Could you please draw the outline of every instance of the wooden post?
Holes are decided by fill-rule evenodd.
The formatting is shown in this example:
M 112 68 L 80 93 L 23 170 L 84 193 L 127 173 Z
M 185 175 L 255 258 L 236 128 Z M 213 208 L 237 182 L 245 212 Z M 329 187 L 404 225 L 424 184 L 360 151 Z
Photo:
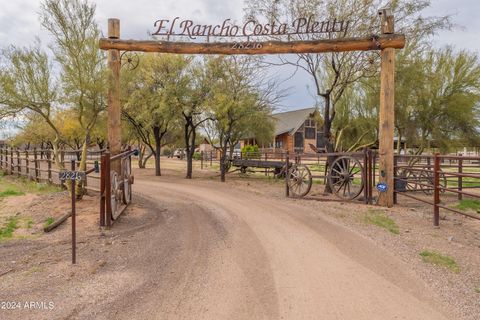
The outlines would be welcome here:
M 25 158 L 26 162 L 25 160 L 26 165 L 25 163 L 26 169 L 26 175 L 28 179 L 30 179 L 29 166 L 29 154 L 28 150 L 25 150 Z
M 38 181 L 39 181 L 39 168 L 38 164 L 37 151 L 35 147 L 34 149 L 34 162 L 35 176 L 35 180 Z
M 108 96 L 108 137 L 109 149 L 112 156 L 121 152 L 121 116 L 120 93 L 120 68 L 121 64 L 120 57 L 120 51 L 116 49 L 110 49 L 108 52 L 108 63 L 110 71 L 109 75 Z M 108 39 L 120 39 L 120 19 L 108 19 Z M 120 161 L 116 161 L 111 164 L 111 169 L 117 172 L 117 174 L 121 175 Z
M 394 142 L 394 95 L 395 87 L 394 83 L 395 71 L 395 48 L 386 48 L 381 50 L 381 77 L 380 100 L 379 125 L 379 181 L 387 184 L 387 191 L 379 193 L 379 200 L 378 202 L 380 206 L 389 207 L 393 207 L 394 181 Z M 382 34 L 394 34 L 394 18 L 390 9 L 381 9 L 379 13 L 381 20 Z
M 65 153 L 65 151 L 63 150 L 61 150 L 60 157 L 60 164 L 58 164 L 62 167 L 64 167 Z M 62 186 L 65 186 L 65 184 L 63 180 L 60 181 L 60 182 Z M 58 168 L 58 165 L 57 166 Z
M 15 168 L 14 163 L 14 154 L 13 147 L 10 147 L 10 175 L 14 175 Z
M 50 150 L 48 150 L 46 155 L 47 157 L 48 176 L 48 179 L 49 183 L 52 183 L 52 170 L 51 172 L 52 166 L 51 154 Z
M 18 148 L 16 148 L 16 156 L 17 160 L 16 162 L 17 172 L 17 176 L 20 177 L 21 175 L 21 162 L 20 153 Z

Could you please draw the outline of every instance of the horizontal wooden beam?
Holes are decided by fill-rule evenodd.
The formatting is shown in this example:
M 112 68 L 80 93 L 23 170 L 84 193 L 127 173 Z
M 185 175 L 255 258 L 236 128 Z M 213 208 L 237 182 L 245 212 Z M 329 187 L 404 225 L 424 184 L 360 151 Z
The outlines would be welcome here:
M 327 40 L 301 41 L 292 41 L 288 42 L 278 41 L 256 42 L 214 42 L 206 43 L 184 42 L 158 41 L 150 41 L 128 40 L 101 38 L 99 44 L 101 49 L 105 50 L 114 49 L 125 51 L 157 52 L 183 54 L 224 54 L 228 55 L 237 54 L 277 54 L 300 53 L 344 52 L 349 51 L 358 51 L 381 50 L 385 48 L 393 48 L 400 49 L 405 46 L 405 36 L 400 34 L 387 34 L 383 35 L 361 38 L 347 38 Z

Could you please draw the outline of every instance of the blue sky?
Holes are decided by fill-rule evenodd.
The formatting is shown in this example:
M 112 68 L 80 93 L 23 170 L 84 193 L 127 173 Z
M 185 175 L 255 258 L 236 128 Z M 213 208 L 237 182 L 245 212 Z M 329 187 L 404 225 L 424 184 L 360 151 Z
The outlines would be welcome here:
M 202 22 L 217 23 L 228 17 L 241 22 L 243 11 L 243 0 L 116 0 L 96 0 L 97 8 L 97 20 L 106 34 L 106 22 L 109 17 L 115 17 L 121 19 L 121 30 L 122 38 L 129 39 L 147 39 L 147 31 L 153 31 L 153 22 L 158 19 L 170 19 L 176 16 Z M 466 48 L 480 53 L 480 37 L 478 33 L 480 29 L 480 20 L 477 16 L 480 12 L 480 0 L 432 0 L 432 6 L 425 11 L 425 15 L 439 15 L 454 14 L 454 21 L 462 27 L 452 32 L 443 32 L 436 37 L 435 43 L 438 47 L 449 44 L 453 45 L 458 49 Z M 0 0 L 0 46 L 14 44 L 19 46 L 30 45 L 38 35 L 44 44 L 50 41 L 48 36 L 40 27 L 37 15 L 39 8 L 40 0 Z M 289 96 L 284 99 L 281 109 L 294 109 L 314 105 L 315 97 L 307 88 L 311 82 L 307 74 L 300 71 L 286 83 L 284 87 L 291 87 Z M 280 78 L 286 78 L 290 75 L 292 70 L 283 69 L 271 71 L 278 74 Z

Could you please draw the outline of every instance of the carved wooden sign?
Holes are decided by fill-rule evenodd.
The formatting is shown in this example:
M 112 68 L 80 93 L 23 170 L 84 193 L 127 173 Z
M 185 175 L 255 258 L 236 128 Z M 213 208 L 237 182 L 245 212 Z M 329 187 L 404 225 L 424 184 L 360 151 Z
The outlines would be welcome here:
M 207 41 L 212 37 L 244 37 L 248 38 L 252 37 L 271 36 L 286 36 L 312 34 L 335 34 L 342 37 L 346 35 L 349 27 L 350 21 L 341 21 L 334 19 L 318 21 L 312 16 L 307 18 L 301 17 L 294 20 L 290 23 L 276 23 L 278 22 L 263 23 L 253 20 L 249 20 L 240 25 L 233 23 L 231 19 L 226 19 L 220 24 L 215 25 L 211 24 L 197 24 L 190 20 L 181 20 L 179 16 L 172 20 L 162 19 L 155 21 L 154 26 L 155 30 L 151 35 L 160 36 L 167 36 L 167 38 L 174 36 L 183 36 L 193 40 L 199 37 L 207 37 Z

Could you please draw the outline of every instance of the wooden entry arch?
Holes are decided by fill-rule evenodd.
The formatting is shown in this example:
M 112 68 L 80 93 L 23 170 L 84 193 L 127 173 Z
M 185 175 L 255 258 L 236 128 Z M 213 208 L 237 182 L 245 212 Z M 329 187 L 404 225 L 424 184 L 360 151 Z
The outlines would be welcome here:
M 102 38 L 99 42 L 100 49 L 108 51 L 108 63 L 110 70 L 108 97 L 108 139 L 110 150 L 113 155 L 121 152 L 121 131 L 120 78 L 120 51 L 130 51 L 153 52 L 181 54 L 215 54 L 234 55 L 312 53 L 361 51 L 377 50 L 381 51 L 381 79 L 379 125 L 379 182 L 384 184 L 386 188 L 385 192 L 380 192 L 378 202 L 380 206 L 393 207 L 394 175 L 394 116 L 395 64 L 395 49 L 402 49 L 405 45 L 405 35 L 394 33 L 394 17 L 389 9 L 382 9 L 378 11 L 381 21 L 381 35 L 361 38 L 346 38 L 330 40 L 300 41 L 292 41 L 288 42 L 276 41 L 257 42 L 255 47 L 238 49 L 232 43 L 222 42 L 195 43 L 189 42 L 122 40 L 120 36 L 120 20 L 112 18 L 108 20 L 108 38 Z M 113 164 L 112 169 L 120 173 L 119 165 Z

